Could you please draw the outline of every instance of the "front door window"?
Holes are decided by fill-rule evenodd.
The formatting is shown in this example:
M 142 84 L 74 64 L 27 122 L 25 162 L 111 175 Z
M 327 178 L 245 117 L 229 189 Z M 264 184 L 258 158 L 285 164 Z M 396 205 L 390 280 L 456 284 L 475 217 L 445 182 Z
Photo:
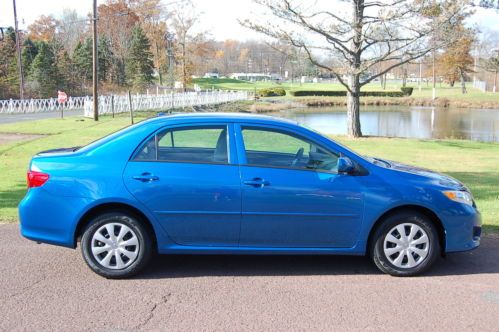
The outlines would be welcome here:
M 255 166 L 280 167 L 311 170 L 321 170 L 329 172 L 336 172 L 337 166 L 338 155 L 329 151 L 313 142 L 294 134 L 274 129 L 250 127 L 242 127 L 242 133 L 246 155 L 247 164 Z

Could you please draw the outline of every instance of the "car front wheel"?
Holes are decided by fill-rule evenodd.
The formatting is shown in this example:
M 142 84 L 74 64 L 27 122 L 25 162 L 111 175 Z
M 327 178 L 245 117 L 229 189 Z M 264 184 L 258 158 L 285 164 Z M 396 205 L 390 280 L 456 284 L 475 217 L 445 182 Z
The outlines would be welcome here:
M 149 260 L 152 252 L 151 239 L 147 230 L 141 222 L 135 217 L 119 212 L 101 214 L 93 219 L 84 231 L 81 242 L 82 252 L 85 261 L 90 268 L 98 274 L 107 278 L 125 278 L 134 275 L 144 268 Z
M 402 212 L 393 215 L 387 218 L 378 228 L 374 236 L 371 251 L 372 258 L 376 266 L 383 272 L 395 276 L 412 276 L 420 274 L 427 270 L 436 260 L 440 252 L 440 245 L 437 230 L 435 226 L 426 216 L 416 213 L 406 212 Z

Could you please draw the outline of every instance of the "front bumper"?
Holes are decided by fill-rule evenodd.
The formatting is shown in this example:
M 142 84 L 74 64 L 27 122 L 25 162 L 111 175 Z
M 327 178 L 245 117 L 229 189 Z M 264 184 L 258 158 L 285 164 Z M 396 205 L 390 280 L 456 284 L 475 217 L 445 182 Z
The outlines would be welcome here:
M 480 213 L 475 207 L 463 206 L 462 209 L 456 210 L 453 211 L 453 215 L 446 216 L 443 220 L 446 231 L 446 252 L 455 252 L 471 250 L 476 248 L 480 245 L 482 222 Z

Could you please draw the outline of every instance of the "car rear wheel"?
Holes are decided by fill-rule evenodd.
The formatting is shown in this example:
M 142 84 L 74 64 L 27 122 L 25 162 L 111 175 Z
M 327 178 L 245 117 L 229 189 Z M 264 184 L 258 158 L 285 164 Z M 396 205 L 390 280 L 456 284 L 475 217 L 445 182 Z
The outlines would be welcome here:
M 413 212 L 401 212 L 393 215 L 389 217 L 379 226 L 374 235 L 371 251 L 372 258 L 376 266 L 383 272 L 395 276 L 414 276 L 422 273 L 432 266 L 438 257 L 440 250 L 440 245 L 437 230 L 435 226 L 426 216 Z
M 145 267 L 151 256 L 152 251 L 151 240 L 149 233 L 142 223 L 135 217 L 119 212 L 112 212 L 103 214 L 93 219 L 84 231 L 81 242 L 82 252 L 85 261 L 90 268 L 98 274 L 107 278 L 124 278 L 132 276 L 139 272 Z

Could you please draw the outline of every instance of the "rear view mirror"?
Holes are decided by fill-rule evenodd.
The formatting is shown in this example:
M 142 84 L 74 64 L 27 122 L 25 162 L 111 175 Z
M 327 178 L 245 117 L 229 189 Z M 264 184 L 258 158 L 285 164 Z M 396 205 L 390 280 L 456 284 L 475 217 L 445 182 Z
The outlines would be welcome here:
M 343 173 L 348 174 L 354 171 L 355 167 L 353 162 L 347 157 L 340 157 L 339 159 L 338 157 L 337 170 L 338 168 L 338 173 Z

